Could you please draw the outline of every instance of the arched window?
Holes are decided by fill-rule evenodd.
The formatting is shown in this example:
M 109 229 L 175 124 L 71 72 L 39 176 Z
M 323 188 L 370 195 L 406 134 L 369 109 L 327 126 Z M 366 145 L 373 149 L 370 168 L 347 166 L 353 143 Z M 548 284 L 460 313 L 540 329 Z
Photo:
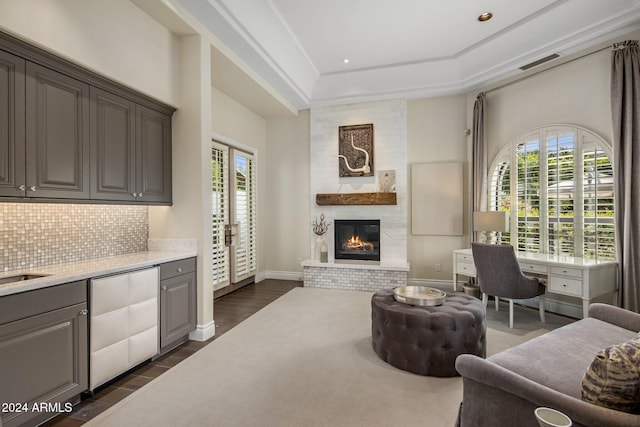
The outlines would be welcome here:
M 568 125 L 555 125 L 538 128 L 523 134 L 504 147 L 496 157 L 489 170 L 489 210 L 508 210 L 510 218 L 510 231 L 502 234 L 502 240 L 511 243 L 517 250 L 598 259 L 615 259 L 613 175 L 610 148 L 601 137 L 581 127 Z

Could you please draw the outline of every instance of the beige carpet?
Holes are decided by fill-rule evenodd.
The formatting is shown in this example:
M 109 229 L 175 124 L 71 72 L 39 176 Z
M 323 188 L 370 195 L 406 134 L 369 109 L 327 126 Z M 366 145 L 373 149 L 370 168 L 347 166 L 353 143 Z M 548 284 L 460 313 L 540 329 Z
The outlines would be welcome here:
M 380 360 L 371 348 L 370 331 L 370 293 L 307 288 L 296 288 L 167 372 L 89 422 L 89 426 L 340 426 L 453 426 L 462 394 L 462 380 L 458 378 L 436 378 L 417 375 L 400 370 Z M 516 329 L 510 331 L 500 323 L 503 319 L 489 320 L 488 349 L 490 354 L 534 337 L 566 321 L 551 315 L 546 325 L 539 324 L 535 310 L 521 309 L 516 312 Z M 507 315 L 504 308 L 499 314 L 489 309 L 488 318 Z

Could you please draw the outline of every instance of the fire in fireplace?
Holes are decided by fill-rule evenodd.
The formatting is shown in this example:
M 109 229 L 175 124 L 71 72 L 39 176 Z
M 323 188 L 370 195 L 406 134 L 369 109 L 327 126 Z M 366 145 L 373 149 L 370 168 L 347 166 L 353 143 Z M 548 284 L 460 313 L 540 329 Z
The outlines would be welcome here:
M 380 220 L 335 220 L 334 223 L 335 236 L 334 234 L 335 256 L 335 260 L 357 260 L 380 261 Z

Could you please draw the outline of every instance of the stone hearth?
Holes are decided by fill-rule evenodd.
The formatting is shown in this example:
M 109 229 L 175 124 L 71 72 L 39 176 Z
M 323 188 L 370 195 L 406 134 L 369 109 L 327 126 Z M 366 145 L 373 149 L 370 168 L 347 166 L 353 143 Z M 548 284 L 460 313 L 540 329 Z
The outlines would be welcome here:
M 375 292 L 382 289 L 407 285 L 409 265 L 381 265 L 341 263 L 322 263 L 311 260 L 307 260 L 302 263 L 304 270 L 304 287 L 310 287 Z

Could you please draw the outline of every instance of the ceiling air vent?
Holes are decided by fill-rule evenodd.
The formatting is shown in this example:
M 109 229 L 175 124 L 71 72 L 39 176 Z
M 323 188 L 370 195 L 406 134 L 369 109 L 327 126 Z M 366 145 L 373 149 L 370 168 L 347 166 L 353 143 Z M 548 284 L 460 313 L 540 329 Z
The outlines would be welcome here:
M 520 67 L 519 68 L 524 71 L 542 64 L 557 58 L 561 55 L 555 53 L 553 54 L 535 61 Z

